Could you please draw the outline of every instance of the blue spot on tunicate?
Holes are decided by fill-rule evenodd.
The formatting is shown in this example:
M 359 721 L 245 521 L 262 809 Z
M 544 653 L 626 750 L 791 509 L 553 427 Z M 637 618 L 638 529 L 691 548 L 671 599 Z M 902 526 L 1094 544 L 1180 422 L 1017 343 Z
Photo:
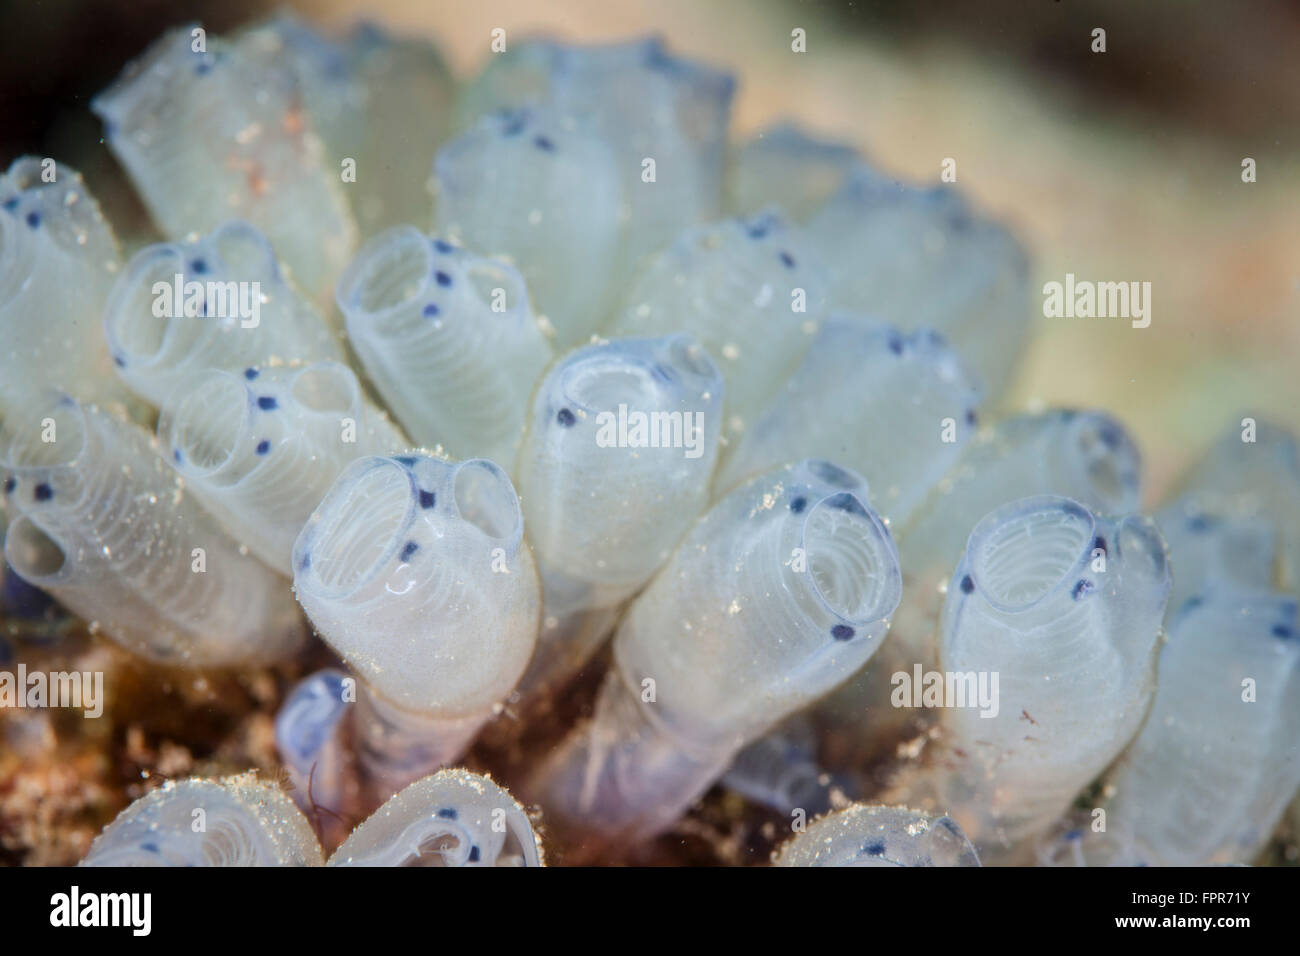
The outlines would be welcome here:
M 837 624 L 831 628 L 831 633 L 835 640 L 844 641 L 852 639 L 855 635 L 855 631 L 853 627 L 842 624 Z
M 903 342 L 901 336 L 896 332 L 891 330 L 888 335 L 888 347 L 893 354 L 901 355 L 903 351 Z
M 480 848 L 476 845 L 471 847 L 468 857 L 469 862 L 479 862 L 480 858 Z
M 1210 529 L 1214 522 L 1212 518 L 1206 515 L 1199 514 L 1189 519 L 1188 524 L 1188 529 L 1195 533 L 1203 533 Z
M 258 407 L 264 410 L 275 410 L 278 406 L 278 402 L 276 398 L 272 396 L 260 396 L 257 400 Z
M 576 418 L 573 412 L 567 408 L 561 408 L 557 414 L 557 422 L 562 426 L 567 428 L 573 426 L 576 422 Z
M 1099 429 L 1098 434 L 1101 441 L 1108 448 L 1113 450 L 1118 447 L 1122 439 L 1121 433 L 1118 427 L 1110 423 L 1103 423 Z
M 1093 543 L 1093 551 L 1101 551 L 1104 556 L 1108 553 L 1105 539 L 1101 536 L 1095 536 Z
M 12 493 L 16 486 L 16 479 L 12 477 L 8 477 L 4 482 L 3 487 L 3 493 L 7 495 Z
M 429 303 L 423 308 L 422 313 L 425 317 L 437 317 L 440 313 L 440 309 L 438 305 L 434 303 Z
M 418 492 L 419 503 L 422 509 L 429 509 L 434 507 L 436 502 L 436 495 L 434 492 L 421 489 Z
M 1292 628 L 1284 624 L 1278 624 L 1271 629 L 1271 633 L 1275 636 L 1282 639 L 1289 639 L 1294 636 L 1294 632 Z
M 26 222 L 29 227 L 33 229 L 38 228 L 41 222 L 41 217 L 39 213 L 35 211 L 27 213 Z
M 554 151 L 554 144 L 549 138 L 539 135 L 534 140 L 534 145 L 538 148 L 544 151 Z
M 173 460 L 178 464 L 182 462 L 182 454 L 179 448 L 175 448 L 173 451 Z
M 1190 598 L 1184 603 L 1184 609 L 1193 609 L 1200 606 L 1204 603 L 1204 599 L 1198 595 Z
M 779 255 L 781 262 L 788 268 L 795 268 L 795 261 L 791 255 L 786 251 L 782 251 Z
M 256 453 L 259 455 L 264 455 L 268 453 L 270 449 L 270 444 L 269 440 L 263 439 L 256 447 Z
M 1095 584 L 1087 579 L 1080 579 L 1076 584 L 1071 592 L 1074 599 L 1077 600 L 1090 593 L 1095 590 Z
M 141 848 L 147 852 L 156 854 L 159 852 L 159 848 L 157 844 L 152 842 L 141 843 Z
M 1081 839 L 1083 835 L 1083 830 L 1075 829 L 1065 833 L 1065 839 L 1069 841 L 1073 841 Z
M 418 545 L 412 541 L 408 541 L 404 545 L 400 555 L 400 559 L 403 563 L 408 562 L 418 549 Z
M 311 557 L 310 552 L 305 552 L 299 562 L 298 567 L 299 571 L 306 571 L 311 565 Z
M 977 412 L 973 409 L 969 409 L 966 414 L 966 421 L 968 425 L 972 426 L 976 425 L 977 419 Z
M 857 497 L 846 492 L 842 492 L 826 499 L 826 504 L 832 508 L 852 514 L 857 514 L 865 517 L 867 512 Z
M 522 132 L 526 125 L 524 115 L 516 113 L 514 114 L 507 114 L 502 130 L 503 135 L 510 137 L 515 136 Z
M 455 248 L 451 243 L 441 239 L 436 239 L 433 244 L 436 250 L 441 253 L 446 254 L 454 252 Z
M 409 456 L 395 456 L 393 460 L 409 468 L 414 466 L 416 462 L 415 457 Z
M 250 367 L 245 370 L 244 375 L 247 380 L 253 380 L 257 378 L 259 374 L 258 369 Z
M 194 273 L 201 274 L 205 274 L 208 270 L 208 268 L 205 260 L 201 259 L 194 259 L 191 264 L 191 269 Z
M 206 75 L 212 68 L 212 63 L 206 59 L 202 59 L 194 66 L 194 72 L 199 75 Z
M 120 355 L 115 354 L 113 358 L 114 362 L 117 367 L 125 367 L 127 361 Z
M 805 508 L 807 503 L 806 498 L 800 496 L 795 498 L 791 501 L 789 506 L 791 511 L 796 514 L 802 513 Z
M 874 842 L 864 846 L 864 851 L 867 855 L 874 856 L 880 856 L 884 854 L 885 850 L 885 844 L 882 842 Z
M 440 818 L 454 820 L 458 819 L 458 812 L 453 808 L 448 807 L 437 810 L 437 816 Z
M 968 594 L 973 593 L 975 587 L 973 579 L 970 575 L 965 575 L 960 582 L 960 588 L 963 593 Z
M 38 501 L 46 501 L 52 498 L 54 493 L 52 487 L 47 483 L 39 483 L 34 490 L 34 499 Z
M 452 284 L 452 277 L 447 273 L 443 271 L 437 271 L 435 274 L 435 278 L 438 285 L 444 287 L 450 287 Z
M 3 203 L 3 208 L 7 211 L 12 211 L 16 209 L 19 203 L 19 198 L 16 196 L 6 199 Z

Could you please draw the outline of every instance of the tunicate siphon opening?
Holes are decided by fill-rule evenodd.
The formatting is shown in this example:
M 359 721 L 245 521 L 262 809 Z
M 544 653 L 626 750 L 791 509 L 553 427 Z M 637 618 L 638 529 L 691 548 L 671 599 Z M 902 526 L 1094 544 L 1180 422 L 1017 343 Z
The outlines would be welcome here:
M 274 272 L 275 258 L 272 246 L 263 233 L 251 224 L 240 220 L 234 220 L 222 224 L 209 237 L 218 259 L 228 272 L 231 278 L 242 281 L 251 281 Z
M 246 427 L 249 414 L 249 396 L 243 383 L 232 374 L 221 372 L 209 372 L 192 385 L 180 385 L 184 395 L 171 411 L 163 425 L 163 440 L 169 444 L 169 452 L 186 473 L 210 473 L 216 471 L 232 459 L 240 438 Z
M 521 310 L 527 301 L 527 293 L 522 276 L 513 268 L 504 263 L 500 263 L 485 259 L 478 259 L 467 265 L 466 274 L 480 302 L 486 307 L 501 314 L 512 314 Z
M 315 513 L 315 527 L 309 524 L 303 537 L 310 549 L 310 573 L 323 589 L 336 595 L 346 594 L 377 574 L 396 547 L 402 530 L 411 522 L 412 494 L 409 473 L 395 462 L 383 459 L 368 459 L 348 469 L 325 496 Z M 295 548 L 295 555 L 301 566 L 302 558 Z
M 492 539 L 513 540 L 521 533 L 522 517 L 516 493 L 508 477 L 497 465 L 485 459 L 472 459 L 458 466 L 453 482 L 453 491 L 457 509 L 463 519 L 477 527 Z
M 1003 611 L 1023 610 L 1039 601 L 1067 581 L 1075 579 L 1078 566 L 1090 557 L 1095 521 L 1087 510 L 1072 500 L 1053 496 L 1043 496 L 1010 503 L 992 512 L 979 522 L 970 537 L 967 548 L 967 561 L 974 584 L 989 602 Z
M 366 313 L 380 313 L 411 303 L 421 294 L 428 284 L 432 268 L 432 255 L 427 240 L 414 227 L 398 227 L 374 239 L 361 253 L 340 285 L 340 302 L 344 308 L 357 308 Z
M 659 408 L 661 402 L 659 390 L 649 368 L 632 356 L 609 350 L 603 350 L 583 357 L 564 371 L 562 393 L 569 402 L 595 414 L 604 411 L 616 413 L 620 404 L 626 404 L 629 410 L 646 412 Z
M 75 464 L 83 452 L 87 439 L 87 425 L 84 411 L 74 400 L 56 392 L 45 392 L 28 403 L 21 402 L 7 412 L 0 433 L 0 462 L 16 470 L 57 468 Z
M 58 576 L 66 564 L 66 551 L 26 516 L 19 516 L 8 528 L 4 543 L 4 555 L 7 562 L 20 578 L 37 585 L 50 581 Z
M 894 611 L 901 597 L 901 583 L 895 549 L 884 528 L 859 499 L 846 492 L 824 498 L 811 509 L 804 524 L 802 545 L 807 556 L 807 568 L 817 593 L 827 608 L 838 617 L 855 624 L 862 624 L 881 619 Z
M 321 362 L 302 370 L 295 378 L 292 387 L 292 396 L 299 405 L 313 412 L 345 414 L 354 410 L 359 403 L 359 387 L 354 377 L 345 366 L 335 362 Z
M 112 294 L 105 315 L 105 331 L 112 350 L 136 361 L 154 359 L 162 352 L 171 322 L 198 321 L 198 319 L 185 317 L 183 282 L 181 301 L 175 301 L 175 276 L 187 272 L 180 251 L 175 246 L 158 246 L 131 261 L 123 278 Z M 161 283 L 171 291 L 155 293 L 155 283 Z M 162 315 L 155 314 L 155 304 L 160 302 Z

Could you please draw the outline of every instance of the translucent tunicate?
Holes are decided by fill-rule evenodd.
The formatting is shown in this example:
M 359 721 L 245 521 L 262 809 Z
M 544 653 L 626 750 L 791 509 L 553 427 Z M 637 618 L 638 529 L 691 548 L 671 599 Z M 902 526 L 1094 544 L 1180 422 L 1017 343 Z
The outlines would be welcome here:
M 671 246 L 650 260 L 634 281 L 608 331 L 615 335 L 659 336 L 685 332 L 695 337 L 716 361 L 726 384 L 725 421 L 729 432 L 739 432 L 755 418 L 797 366 L 811 344 L 825 304 L 827 281 L 798 232 L 773 211 L 745 220 L 736 219 L 687 229 Z
M 87 401 L 123 401 L 127 394 L 114 375 L 107 350 L 96 319 L 120 261 L 117 243 L 96 202 L 75 169 L 27 155 L 15 160 L 0 178 L 0 342 L 0 414 L 9 402 L 21 402 L 23 396 L 54 387 Z
M 977 429 L 975 407 L 980 394 L 956 355 L 937 334 L 927 329 L 904 335 L 890 326 L 834 317 L 822 325 L 802 363 L 759 418 L 740 436 L 719 474 L 715 488 L 724 491 L 742 480 L 799 457 L 816 456 L 840 462 L 864 475 L 873 491 L 873 504 L 897 527 L 903 525 L 930 491 L 951 468 Z
M 705 507 L 717 451 L 723 396 L 722 380 L 710 357 L 686 335 L 658 339 L 620 339 L 574 351 L 551 370 L 538 389 L 517 471 L 528 536 L 542 576 L 545 620 L 538 651 L 522 684 L 527 692 L 558 683 L 578 669 L 608 634 L 619 605 L 643 586 Z
M 840 867 L 863 866 L 943 867 L 980 866 L 978 854 L 955 821 L 946 816 L 936 817 L 905 808 L 855 804 L 816 820 L 806 830 L 786 842 L 774 856 L 773 865 L 785 867 Z
M 665 829 L 723 772 L 736 752 L 789 714 L 816 699 L 864 664 L 879 644 L 902 591 L 896 553 L 886 527 L 869 506 L 862 478 L 825 461 L 809 460 L 779 469 L 734 491 L 703 516 L 646 590 L 633 602 L 614 639 L 614 665 L 603 686 L 591 722 L 575 730 L 546 763 L 532 783 L 540 803 L 561 826 L 579 821 L 585 830 L 613 840 L 643 838 Z
M 377 389 L 414 439 L 427 447 L 443 446 L 451 455 L 513 462 L 523 428 L 528 397 L 553 354 L 532 313 L 522 276 L 505 262 L 479 256 L 406 226 L 388 230 L 366 244 L 340 281 L 337 296 L 351 342 Z
M 109 294 L 102 328 L 119 375 L 133 391 L 157 407 L 178 388 L 188 386 L 198 372 L 212 368 L 241 373 L 248 368 L 295 361 L 342 360 L 342 349 L 319 311 L 281 276 L 275 254 L 263 233 L 247 222 L 233 220 L 220 225 L 204 238 L 146 246 L 127 263 Z
M 5 558 L 21 577 L 55 596 L 63 604 L 128 649 L 161 662 L 195 667 L 263 663 L 289 655 L 303 637 L 300 617 L 284 581 L 238 547 L 186 491 L 145 430 L 64 395 L 43 394 L 8 416 L 0 440 L 0 467 L 8 472 L 4 492 L 6 508 L 17 515 L 5 537 Z
M 1104 829 L 1092 826 L 1098 815 L 1091 813 L 1044 844 L 1049 861 L 1064 864 L 1190 866 L 1251 862 L 1269 837 L 1300 782 L 1300 762 L 1295 751 L 1295 728 L 1300 725 L 1300 633 L 1295 596 L 1259 591 L 1218 591 L 1194 597 L 1172 615 L 1168 641 L 1160 656 L 1155 701 L 1144 728 L 1108 773 L 1096 806 L 1104 810 Z
M 258 781 L 254 773 L 216 780 L 192 779 L 167 783 L 131 804 L 97 836 L 81 865 L 94 867 L 279 866 L 322 866 L 322 851 L 307 820 L 280 787 Z
M 976 373 L 990 399 L 1002 394 L 1023 348 L 1032 316 L 1028 264 L 1024 249 L 1002 225 L 976 215 L 961 196 L 947 187 L 919 188 L 895 182 L 860 167 L 807 224 L 807 240 L 832 276 L 831 305 L 851 309 L 869 309 L 871 315 L 907 330 L 929 326 L 944 334 Z
M 384 798 L 457 756 L 514 686 L 532 654 L 538 631 L 539 592 L 534 562 L 523 541 L 520 505 L 507 475 L 492 462 L 480 459 L 454 463 L 422 455 L 359 458 L 342 472 L 302 530 L 293 549 L 294 589 L 321 637 L 352 666 L 364 685 L 355 722 L 363 762 L 376 792 Z
M 1076 794 L 1110 763 L 1142 726 L 1155 690 L 1155 660 L 1170 583 L 1164 542 L 1151 519 L 1135 515 L 1103 519 L 1069 498 L 1042 496 L 1010 503 L 986 516 L 975 528 L 948 589 L 941 623 L 937 685 L 927 678 L 921 686 L 896 679 L 895 696 L 939 708 L 941 737 L 926 761 L 909 767 L 887 798 L 926 810 L 945 809 L 974 841 L 983 859 L 1011 860 L 1067 810 Z M 1093 555 L 1098 548 L 1107 556 L 1103 565 Z
M 327 361 L 304 366 L 249 368 L 237 373 L 212 369 L 198 373 L 174 390 L 162 408 L 157 433 L 164 453 L 205 508 L 218 518 L 228 533 L 273 569 L 287 576 L 292 575 L 291 552 L 294 542 L 310 514 L 347 463 L 361 456 L 401 451 L 408 444 L 405 438 L 363 395 L 354 373 L 342 363 Z
M 162 232 L 177 242 L 191 233 L 205 233 L 232 218 L 244 218 L 265 232 L 301 287 L 319 302 L 326 302 L 333 282 L 356 248 L 357 230 L 347 206 L 339 169 L 327 167 L 323 147 L 310 125 L 297 79 L 285 58 L 250 34 L 228 43 L 193 25 L 168 31 L 125 70 L 119 80 L 92 100 L 91 107 L 104 123 L 104 139 L 122 164 Z
M 795 124 L 786 122 L 766 129 L 736 149 L 731 160 L 727 180 L 727 200 L 730 211 L 748 215 L 756 214 L 770 204 L 779 207 L 793 222 L 806 222 L 840 189 L 848 177 L 862 162 L 855 149 L 850 146 L 813 137 Z
M 412 783 L 387 801 L 354 831 L 329 859 L 328 866 L 421 867 L 486 867 L 509 866 L 535 867 L 542 865 L 540 846 L 526 812 L 510 794 L 486 777 L 461 770 L 445 770 Z

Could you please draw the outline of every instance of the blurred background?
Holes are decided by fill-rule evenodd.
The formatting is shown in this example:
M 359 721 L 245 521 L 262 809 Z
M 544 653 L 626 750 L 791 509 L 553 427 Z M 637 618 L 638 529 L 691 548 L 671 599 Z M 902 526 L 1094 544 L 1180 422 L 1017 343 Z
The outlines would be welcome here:
M 781 117 L 793 117 L 816 132 L 856 144 L 882 169 L 909 180 L 937 182 L 944 157 L 956 158 L 959 189 L 1016 228 L 1031 251 L 1038 286 L 1072 272 L 1081 279 L 1152 282 L 1152 326 L 1134 330 L 1126 319 L 1043 319 L 1009 404 L 1061 403 L 1105 407 L 1132 425 L 1148 457 L 1148 498 L 1161 496 L 1182 467 L 1246 409 L 1300 428 L 1300 4 L 1278 0 L 1189 3 L 1172 0 L 1040 0 L 799 2 L 795 0 L 365 0 L 303 0 L 284 4 L 325 25 L 343 26 L 362 17 L 431 36 L 458 75 L 470 74 L 489 54 L 490 30 L 502 26 L 513 39 L 538 31 L 577 41 L 660 33 L 680 52 L 732 69 L 740 77 L 734 133 L 744 136 Z M 0 0 L 0 163 L 29 151 L 78 165 L 120 229 L 141 216 L 87 109 L 87 101 L 167 26 L 197 19 L 218 34 L 281 5 L 257 0 Z M 791 53 L 791 29 L 807 31 L 807 53 Z M 1241 182 L 1244 157 L 1257 161 L 1257 183 Z M 1106 53 L 1092 53 L 1092 30 L 1106 29 Z

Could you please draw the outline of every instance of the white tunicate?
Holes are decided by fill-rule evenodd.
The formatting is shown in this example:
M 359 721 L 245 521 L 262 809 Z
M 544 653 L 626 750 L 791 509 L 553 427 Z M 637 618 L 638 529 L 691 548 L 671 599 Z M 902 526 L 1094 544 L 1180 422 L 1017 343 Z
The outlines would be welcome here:
M 535 306 L 555 329 L 556 344 L 564 348 L 586 342 L 602 323 L 612 303 L 609 277 L 615 263 L 622 223 L 622 192 L 615 160 L 609 145 L 592 133 L 566 127 L 554 113 L 531 109 L 494 113 L 439 151 L 434 163 L 436 207 L 435 232 L 488 255 L 505 257 L 519 269 Z
M 1295 436 L 1283 427 L 1261 421 L 1252 425 L 1251 441 L 1246 441 L 1243 428 L 1234 426 L 1218 439 L 1204 458 L 1191 469 L 1178 486 L 1179 507 L 1189 521 L 1203 516 L 1209 522 L 1216 518 L 1267 522 L 1276 536 L 1277 560 L 1272 587 L 1300 595 L 1300 447 Z
M 131 258 L 109 293 L 102 326 L 119 375 L 133 391 L 157 407 L 178 388 L 189 386 L 197 373 L 211 368 L 242 373 L 246 368 L 297 361 L 342 360 L 342 348 L 319 311 L 283 278 L 268 239 L 249 222 L 234 220 L 223 223 L 204 238 L 146 246 Z
M 44 393 L 7 417 L 0 441 L 0 467 L 10 475 L 5 481 L 5 507 L 18 516 L 9 527 L 5 542 L 5 559 L 22 578 L 48 592 L 81 617 L 130 650 L 160 662 L 194 667 L 253 664 L 285 657 L 298 647 L 302 636 L 300 617 L 284 581 L 238 547 L 186 490 L 159 453 L 152 436 L 143 429 L 65 396 Z
M 808 460 L 777 470 L 734 491 L 703 516 L 644 592 L 633 602 L 614 639 L 614 665 L 600 693 L 592 723 L 574 731 L 532 781 L 541 802 L 555 817 L 616 840 L 649 836 L 670 826 L 727 766 L 738 750 L 794 711 L 809 704 L 858 669 L 878 647 L 902 592 L 897 556 L 887 529 L 870 507 L 862 477 L 824 461 Z
M 872 315 L 905 329 L 929 327 L 941 330 L 980 378 L 987 395 L 994 399 L 1004 391 L 1025 343 L 1032 315 L 1027 257 L 1019 243 L 1003 226 L 977 216 L 950 187 L 922 188 L 899 184 L 863 167 L 811 218 L 806 227 L 809 245 L 825 264 L 832 278 L 831 305 L 869 311 Z
M 936 817 L 902 807 L 856 804 L 817 819 L 804 831 L 786 842 L 774 856 L 773 865 L 784 867 L 855 867 L 890 866 L 913 867 L 973 867 L 981 865 L 978 854 L 956 822 L 947 816 Z
M 1291 594 L 1219 589 L 1189 599 L 1171 618 L 1168 641 L 1160 656 L 1155 703 L 1141 732 L 1107 774 L 1097 805 L 1105 810 L 1105 830 L 1091 828 L 1092 816 L 1044 843 L 1046 861 L 1067 864 L 1185 866 L 1251 862 L 1265 844 L 1300 783 L 1300 762 L 1294 745 L 1300 721 L 1300 630 L 1297 626 L 1297 601 Z
M 826 302 L 827 280 L 798 232 L 773 211 L 745 220 L 735 219 L 689 228 L 669 247 L 648 261 L 625 296 L 624 303 L 607 330 L 614 335 L 659 336 L 685 332 L 695 337 L 716 361 L 726 384 L 725 422 L 730 433 L 748 426 L 792 373 L 811 344 Z
M 167 783 L 128 806 L 96 837 L 81 867 L 189 867 L 320 866 L 323 862 L 321 848 L 306 818 L 278 786 L 258 781 L 254 773 L 214 780 L 192 779 Z
M 722 380 L 710 357 L 686 335 L 657 339 L 621 339 L 576 350 L 554 366 L 538 388 L 518 466 L 518 479 L 529 542 L 534 550 L 542 580 L 546 625 L 522 689 L 531 691 L 562 680 L 578 670 L 609 632 L 617 607 L 646 583 L 708 503 L 709 480 L 716 462 L 723 396 Z
M 414 782 L 395 795 L 358 826 L 328 860 L 328 866 L 395 867 L 535 867 L 543 865 L 540 845 L 525 810 L 509 793 L 484 776 L 457 769 L 442 771 Z
M 897 527 L 902 527 L 929 492 L 951 468 L 976 431 L 976 404 L 980 395 L 958 357 L 936 332 L 924 329 L 905 335 L 888 325 L 832 316 L 820 329 L 802 363 L 760 417 L 744 431 L 727 458 L 714 487 L 720 492 L 775 466 L 804 457 L 819 457 L 840 462 L 864 475 L 873 491 L 873 505 Z
M 782 123 L 761 132 L 735 150 L 730 161 L 727 179 L 727 203 L 729 211 L 744 215 L 756 214 L 770 204 L 779 207 L 793 222 L 806 222 L 841 188 L 849 176 L 862 162 L 854 147 L 815 138 L 793 123 Z
M 326 167 L 324 150 L 304 111 L 301 88 L 285 58 L 250 34 L 230 43 L 208 35 L 199 51 L 190 25 L 169 31 L 126 68 L 121 77 L 90 104 L 106 125 L 104 139 L 127 171 L 158 226 L 171 239 L 180 240 L 192 232 L 205 233 L 232 218 L 245 218 L 264 231 L 300 286 L 319 302 L 326 302 L 335 279 L 356 248 L 357 231 L 344 197 L 338 171 Z
M 293 800 L 306 813 L 319 806 L 337 815 L 344 805 L 348 756 L 345 738 L 346 718 L 352 703 L 345 691 L 347 676 L 343 671 L 331 668 L 319 671 L 298 682 L 286 697 L 275 718 L 275 736 L 278 753 L 288 772 Z
M 117 243 L 99 207 L 76 170 L 57 164 L 47 167 L 35 156 L 17 158 L 0 178 L 0 343 L 0 413 L 9 402 L 21 402 L 21 397 L 53 386 L 86 401 L 111 402 L 126 399 L 127 393 L 114 376 L 107 348 L 95 320 L 120 263 Z M 42 178 L 47 169 L 56 177 L 52 183 Z
M 450 130 L 455 84 L 438 51 L 423 38 L 394 36 L 370 22 L 359 23 L 342 37 L 326 36 L 293 14 L 282 11 L 249 30 L 249 42 L 258 44 L 268 56 L 284 57 L 296 77 L 311 124 L 323 145 L 323 167 L 343 182 L 343 191 L 363 237 L 410 220 L 410 209 L 426 204 L 430 160 Z M 343 179 L 344 164 L 355 163 L 354 176 Z
M 162 407 L 157 434 L 164 453 L 195 495 L 233 537 L 274 570 L 287 576 L 292 575 L 291 552 L 295 540 L 311 513 L 346 464 L 362 456 L 397 452 L 409 445 L 404 436 L 363 395 L 355 375 L 342 363 L 327 361 L 308 365 L 249 368 L 238 373 L 212 369 L 200 372 L 175 389 Z
M 1010 501 L 1043 494 L 1066 496 L 1101 514 L 1125 514 L 1138 508 L 1140 499 L 1140 460 L 1136 445 L 1120 423 L 1105 413 L 1060 410 L 1011 418 L 978 435 L 906 525 L 895 528 L 904 580 L 904 598 L 893 621 L 889 640 L 865 671 L 820 703 L 816 713 L 826 725 L 849 729 L 858 739 L 851 763 L 861 766 L 910 730 L 904 725 L 927 722 L 928 712 L 890 706 L 893 673 L 933 668 L 937 660 L 937 626 L 945 589 L 974 525 L 987 513 Z M 1106 554 L 1097 554 L 1098 566 L 1104 566 Z
M 522 538 L 522 518 L 517 497 L 505 472 L 483 458 L 455 463 L 422 455 L 359 458 L 342 472 L 300 533 L 293 550 L 295 592 L 321 637 L 352 666 L 368 690 L 358 701 L 357 731 L 367 744 L 360 747 L 377 790 L 385 796 L 457 756 L 521 676 L 537 641 L 540 596 L 534 562 Z
M 504 262 L 476 255 L 442 240 L 426 237 L 411 226 L 391 228 L 367 243 L 341 279 L 336 295 L 351 341 L 376 388 L 414 439 L 427 447 L 443 446 L 450 455 L 513 462 L 524 425 L 527 400 L 553 352 L 534 318 L 520 272 Z
M 949 586 L 940 629 L 938 672 L 942 678 L 939 752 L 927 763 L 910 767 L 889 797 L 923 809 L 946 809 L 980 848 L 982 857 L 1013 858 L 1066 811 L 1077 793 L 1108 765 L 1142 727 L 1155 689 L 1155 662 L 1170 583 L 1164 542 L 1151 519 L 1135 515 L 1101 518 L 1074 501 L 1057 496 L 1041 496 L 1009 503 L 978 522 Z M 1093 552 L 1099 546 L 1108 554 L 1104 572 L 1095 569 Z M 895 692 L 908 696 L 906 683 Z
M 603 45 L 569 46 L 542 39 L 522 41 L 490 59 L 482 74 L 469 84 L 462 97 L 462 118 L 527 105 L 548 109 L 564 129 L 577 129 L 599 138 L 610 150 L 621 192 L 619 244 L 607 280 L 614 290 L 624 287 L 640 259 L 668 244 L 686 225 L 713 219 L 719 214 L 727 137 L 735 81 L 732 75 L 670 54 L 661 39 L 653 37 Z

